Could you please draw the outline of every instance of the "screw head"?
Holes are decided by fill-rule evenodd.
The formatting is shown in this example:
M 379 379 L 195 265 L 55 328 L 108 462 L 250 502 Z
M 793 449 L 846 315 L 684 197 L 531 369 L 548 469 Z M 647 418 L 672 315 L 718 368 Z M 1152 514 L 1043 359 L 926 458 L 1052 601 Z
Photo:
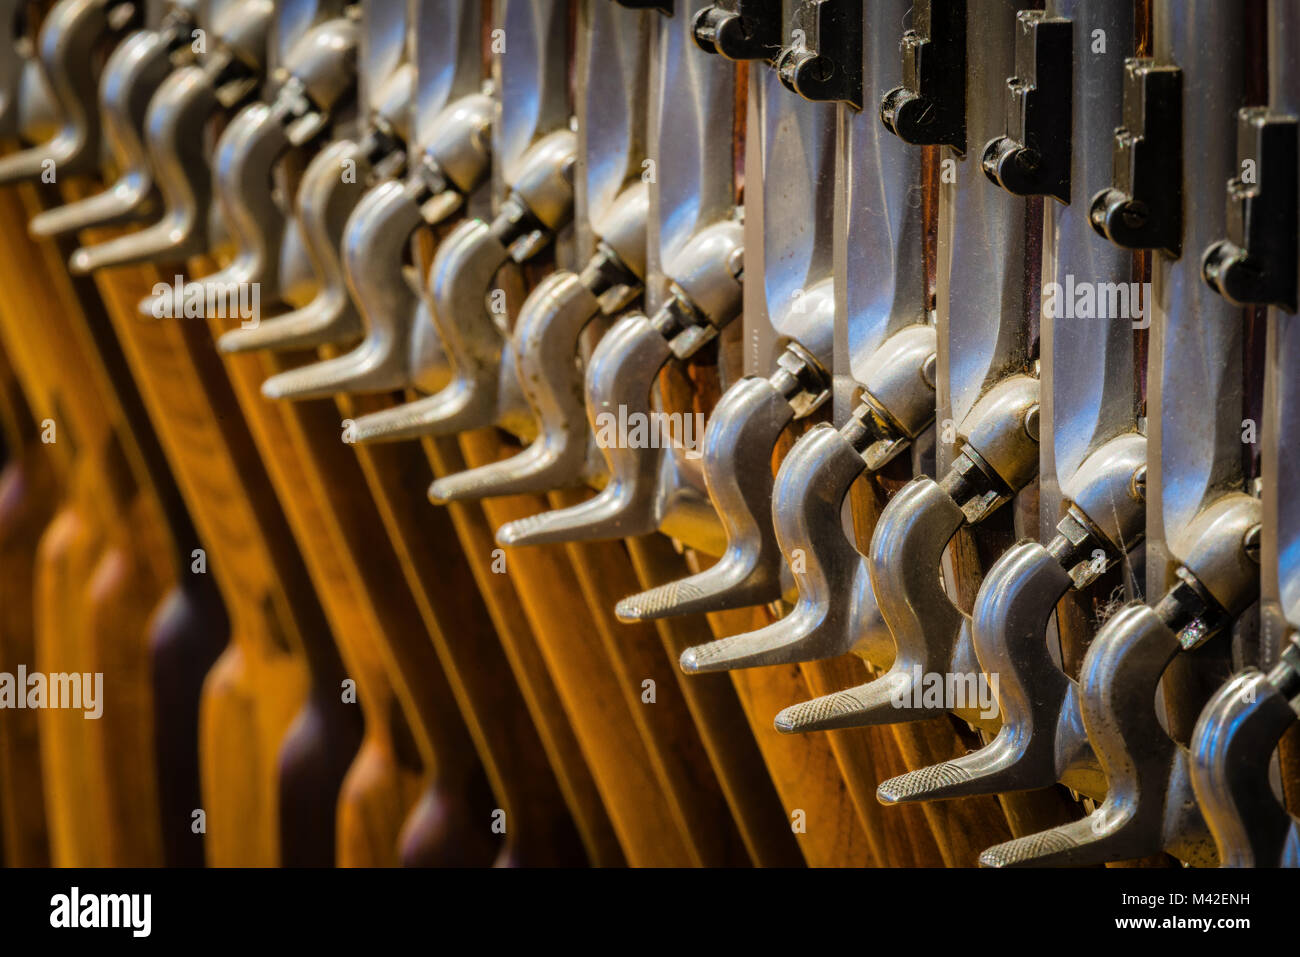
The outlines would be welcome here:
M 834 76 L 834 62 L 828 58 L 823 56 L 818 56 L 813 62 L 809 69 L 813 79 L 822 83 L 829 81 Z
M 1248 556 L 1254 563 L 1259 564 L 1261 560 L 1261 525 L 1257 524 L 1248 528 L 1243 537 L 1242 546 Z
M 937 353 L 930 353 L 923 362 L 920 371 L 921 376 L 926 385 L 931 389 L 935 389 L 937 381 Z
M 1121 220 L 1125 227 L 1131 230 L 1137 230 L 1146 225 L 1149 215 L 1147 208 L 1143 204 L 1135 202 L 1128 202 L 1123 205 L 1119 213 Z
M 1145 502 L 1146 495 L 1147 467 L 1145 464 L 1138 467 L 1132 474 L 1129 485 L 1129 490 L 1132 497 L 1137 501 L 1141 503 Z
M 730 254 L 727 261 L 727 267 L 728 271 L 733 278 L 739 281 L 743 277 L 744 269 L 744 252 L 743 248 L 736 248 Z
M 1029 173 L 1035 172 L 1039 167 L 1041 163 L 1041 157 L 1038 151 L 1027 147 L 1016 151 L 1014 155 L 1016 166 L 1024 172 Z
M 1036 403 L 1026 411 L 1023 422 L 1025 430 L 1029 437 L 1035 442 L 1039 442 L 1040 418 L 1040 406 Z

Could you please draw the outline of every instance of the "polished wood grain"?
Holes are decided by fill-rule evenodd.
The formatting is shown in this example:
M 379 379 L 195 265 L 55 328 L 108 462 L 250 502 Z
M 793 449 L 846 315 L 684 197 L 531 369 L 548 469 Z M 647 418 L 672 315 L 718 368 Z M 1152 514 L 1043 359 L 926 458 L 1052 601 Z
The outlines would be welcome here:
M 48 465 L 38 451 L 10 446 L 11 454 L 17 452 L 0 473 L 0 669 L 13 675 L 19 665 L 35 661 L 35 617 L 34 598 L 36 558 L 33 546 L 49 523 L 57 500 L 57 489 Z M 40 753 L 40 728 L 39 711 L 9 711 L 0 725 L 0 825 L 3 829 L 4 863 L 8 866 L 49 866 L 50 856 Z
M 35 550 L 33 546 L 51 520 L 60 495 L 53 464 L 41 451 L 25 395 L 4 348 L 0 348 L 0 425 L 3 429 L 5 464 L 0 473 L 0 671 L 15 674 L 18 665 L 35 661 Z M 0 725 L 0 836 L 4 865 L 12 867 L 49 866 L 50 856 L 39 743 L 40 725 L 38 711 L 8 711 Z
M 806 861 L 813 866 L 860 866 L 878 862 L 878 833 L 868 825 L 875 811 L 874 784 L 869 795 L 873 806 L 866 809 L 863 822 L 853 823 L 854 799 L 861 806 L 871 774 L 849 760 L 862 755 L 839 747 L 840 740 L 831 735 L 829 752 L 818 741 L 807 758 L 794 750 L 805 742 L 782 743 L 771 722 L 782 707 L 811 696 L 807 668 L 753 668 L 730 673 L 744 706 L 754 734 L 768 743 L 761 751 L 789 816 L 788 825 L 793 830 L 795 816 L 801 817 L 802 832 L 795 831 Z M 723 393 L 717 352 L 707 348 L 689 364 L 669 363 L 659 375 L 658 391 L 665 410 L 709 414 Z M 712 636 L 701 629 L 692 642 L 742 633 L 764 626 L 774 620 L 767 608 L 709 616 Z M 771 467 L 775 468 L 793 440 L 787 436 L 778 445 Z M 690 568 L 699 568 L 713 559 L 696 555 Z M 686 622 L 672 619 L 662 624 L 681 629 L 689 627 Z M 713 676 L 690 676 L 685 682 L 705 680 Z M 789 696 L 780 704 L 777 696 L 782 688 Z M 811 673 L 816 676 L 822 665 L 812 664 Z M 809 818 L 816 819 L 818 831 L 814 834 Z
M 494 533 L 482 506 L 476 502 L 456 502 L 445 507 L 466 561 L 475 578 L 552 767 L 583 842 L 589 861 L 595 866 L 607 867 L 625 864 L 626 859 L 571 724 L 565 712 L 505 558 L 505 552 L 495 544 Z M 427 442 L 427 459 L 433 475 L 442 476 L 466 470 L 466 464 L 455 438 L 439 438 Z M 382 467 L 375 458 L 362 454 L 361 460 L 368 469 Z
M 484 764 L 492 765 L 493 753 L 485 747 L 476 751 L 472 725 L 458 710 L 454 682 L 438 650 L 448 651 L 438 618 L 428 603 L 427 585 L 411 576 L 408 557 L 394 549 L 392 503 L 382 496 L 391 487 L 369 481 L 354 453 L 342 441 L 341 419 L 332 401 L 269 403 L 256 389 L 264 377 L 316 357 L 248 356 L 228 360 L 237 381 L 249 376 L 241 388 L 251 417 L 278 417 L 286 440 L 273 445 L 283 457 L 286 447 L 296 452 L 301 480 L 286 487 L 296 498 L 313 499 L 318 513 L 311 527 L 332 531 L 337 552 L 347 563 L 348 573 L 364 593 L 375 624 L 363 638 L 380 652 L 431 775 L 429 797 L 418 809 L 441 808 L 437 830 L 418 828 L 411 833 L 438 837 L 440 844 L 406 851 L 424 862 L 489 863 L 499 851 L 500 836 L 492 831 L 492 812 L 504 803 L 508 818 L 521 828 L 527 814 L 518 795 L 492 797 L 484 786 Z M 469 595 L 461 595 L 466 614 L 458 624 L 468 629 L 460 643 L 495 641 L 485 610 L 476 616 Z M 506 719 L 516 711 L 503 709 L 487 720 Z M 444 541 L 444 560 L 455 564 L 455 552 L 446 554 Z M 558 792 L 548 806 L 559 804 Z M 437 572 L 427 564 L 421 572 Z
M 795 835 L 790 828 L 732 681 L 725 674 L 684 675 L 676 665 L 683 650 L 712 639 L 707 621 L 701 615 L 657 620 L 653 625 L 664 651 L 668 669 L 689 711 L 750 858 L 756 866 L 786 867 L 804 864 Z M 655 535 L 625 540 L 641 590 L 684 577 L 690 569 L 665 536 Z
M 783 826 L 794 834 L 807 865 L 814 867 L 865 867 L 878 863 L 848 793 L 835 755 L 824 735 L 795 736 L 779 734 L 772 723 L 776 714 L 791 703 L 807 699 L 811 693 L 798 665 L 780 665 L 729 672 L 785 813 Z M 713 633 L 719 638 L 764 627 L 774 619 L 766 610 L 755 608 L 711 614 L 708 618 Z
M 322 645 L 314 651 L 313 685 L 320 716 L 342 717 L 341 682 L 353 675 L 376 720 L 370 722 L 372 734 L 382 733 L 388 742 L 373 744 L 367 767 L 373 772 L 380 770 L 379 757 L 399 754 L 387 716 L 400 709 L 418 754 L 421 792 L 399 818 L 384 825 L 394 837 L 387 855 L 411 862 L 488 863 L 495 854 L 486 816 L 475 830 L 474 804 L 484 798 L 481 770 L 429 641 L 414 600 L 404 585 L 398 561 L 382 534 L 382 528 L 363 479 L 342 440 L 338 419 L 330 402 L 272 403 L 261 396 L 260 385 L 269 372 L 288 367 L 291 360 L 254 356 L 230 356 L 225 362 L 235 391 L 306 564 L 344 656 Z M 310 748 L 324 755 L 331 739 L 327 721 L 316 721 Z M 211 319 L 212 334 L 222 332 L 228 323 Z M 431 812 L 448 819 L 446 824 L 427 820 Z M 331 488 L 339 497 L 332 503 L 327 496 Z
M 577 574 L 563 545 L 534 547 L 506 552 L 506 562 L 541 652 L 629 863 L 635 866 L 686 866 L 698 860 L 678 828 L 619 680 L 616 669 L 601 638 Z M 482 507 L 492 528 L 551 507 L 545 498 L 535 495 L 486 499 Z M 504 445 L 494 431 L 462 433 L 459 442 L 466 466 L 475 467 L 497 460 L 518 450 Z
M 630 712 L 645 743 L 675 821 L 697 865 L 708 866 L 749 864 L 749 857 L 678 683 L 676 662 L 665 655 L 653 623 L 620 623 L 612 611 L 620 599 L 643 589 L 622 541 L 573 543 L 566 546 L 600 638 L 603 643 Z M 556 492 L 547 496 L 553 508 L 569 507 L 589 497 L 585 492 Z M 646 682 L 652 682 L 653 698 L 648 700 Z
M 579 835 L 504 645 L 519 636 L 515 633 L 499 634 L 468 557 L 460 548 L 456 528 L 448 512 L 430 505 L 426 491 L 433 474 L 418 444 L 406 442 L 354 448 L 356 459 L 362 471 L 431 640 L 505 816 L 505 842 L 498 863 L 514 865 L 576 865 L 588 861 Z M 381 397 L 340 399 L 339 409 L 350 417 L 389 406 Z
M 50 710 L 42 713 L 42 750 L 53 859 L 56 863 L 149 864 L 162 862 L 147 625 L 148 615 L 167 587 L 170 570 L 152 549 L 163 535 L 162 518 L 147 482 L 142 483 L 119 440 L 127 431 L 106 383 L 75 330 L 79 309 L 56 250 L 14 234 L 41 205 L 32 186 L 5 191 L 7 255 L 0 269 L 6 344 L 28 367 L 29 398 L 42 409 L 41 422 L 54 430 L 42 444 L 59 459 L 67 479 L 68 494 L 38 553 L 35 658 L 28 666 L 46 672 L 103 673 L 102 718 L 88 722 L 79 710 Z M 86 792 L 101 796 L 94 809 L 84 809 Z
M 280 746 L 305 700 L 307 670 L 290 637 L 302 632 L 327 633 L 328 627 L 299 562 L 270 548 L 270 537 L 288 538 L 285 524 L 204 327 L 192 322 L 145 322 L 135 312 L 138 301 L 166 271 L 137 267 L 95 277 L 109 316 L 159 438 L 206 550 L 207 573 L 216 580 L 230 625 L 229 642 L 204 681 L 199 720 L 203 811 L 206 816 L 206 858 L 213 865 L 272 865 L 288 859 L 280 853 Z M 333 828 L 322 838 L 332 846 Z

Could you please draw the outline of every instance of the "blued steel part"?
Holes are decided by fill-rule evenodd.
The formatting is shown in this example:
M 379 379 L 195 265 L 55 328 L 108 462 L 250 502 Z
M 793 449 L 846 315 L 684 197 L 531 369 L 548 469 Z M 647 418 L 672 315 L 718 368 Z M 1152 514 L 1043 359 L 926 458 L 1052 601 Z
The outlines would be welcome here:
M 1125 248 L 1161 250 L 1174 257 L 1181 256 L 1183 234 L 1183 72 L 1179 67 L 1146 58 L 1132 58 L 1125 62 L 1124 121 L 1115 131 L 1113 184 L 1093 197 L 1089 216 L 1095 231 Z
M 1191 650 L 1200 646 L 1231 624 L 1231 619 L 1190 571 L 1180 566 L 1176 571 L 1173 585 L 1159 600 L 1155 607 L 1156 613 L 1177 636 L 1180 645 L 1183 650 Z
M 697 13 L 693 20 L 693 37 L 700 49 L 707 53 L 718 54 L 733 60 L 774 60 L 780 51 L 784 35 L 782 0 L 718 0 Z
M 880 116 L 885 127 L 905 141 L 914 145 L 947 145 L 961 153 L 966 152 L 967 0 L 921 0 L 914 5 L 913 28 L 904 33 L 902 40 L 902 84 L 886 94 L 880 105 Z
M 865 14 L 864 5 L 854 0 L 797 0 L 790 25 L 790 42 L 778 58 L 776 67 L 782 82 L 793 92 L 807 99 L 817 101 L 841 101 L 860 111 L 863 105 L 862 43 Z
M 1073 59 L 1072 21 L 1036 10 L 1024 10 L 1017 17 L 1016 54 L 1016 74 L 1007 80 L 1007 132 L 987 143 L 982 156 L 982 169 L 992 182 L 1018 195 L 1049 195 L 1063 203 L 1070 202 Z
M 1238 112 L 1238 165 L 1242 172 L 1227 182 L 1227 238 L 1211 245 L 1203 254 L 1202 274 L 1212 288 L 1236 304 L 1275 304 L 1291 313 L 1297 310 L 1297 184 L 1298 176 L 1297 153 L 1300 123 L 1294 115 L 1278 115 L 1266 107 L 1250 107 Z

